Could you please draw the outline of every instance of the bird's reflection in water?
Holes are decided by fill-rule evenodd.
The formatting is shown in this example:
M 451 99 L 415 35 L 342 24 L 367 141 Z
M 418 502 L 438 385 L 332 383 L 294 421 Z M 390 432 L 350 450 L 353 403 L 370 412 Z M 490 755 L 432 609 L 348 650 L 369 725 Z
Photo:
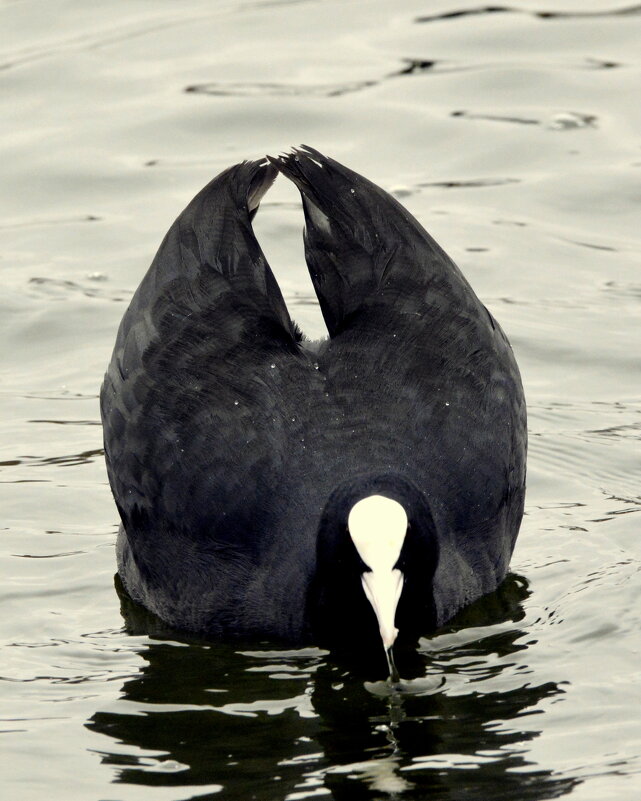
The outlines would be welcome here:
M 303 798 L 330 792 L 336 799 L 394 798 L 415 799 L 550 799 L 569 793 L 577 782 L 528 764 L 526 742 L 538 736 L 537 727 L 519 725 L 521 719 L 540 710 L 541 702 L 564 692 L 555 682 L 538 683 L 531 673 L 519 681 L 500 681 L 514 666 L 510 656 L 526 649 L 526 631 L 517 625 L 524 615 L 521 603 L 528 594 L 525 580 L 511 575 L 497 592 L 476 603 L 432 638 L 423 640 L 411 659 L 402 659 L 414 677 L 399 691 L 380 691 L 381 684 L 367 684 L 355 663 L 346 664 L 318 649 L 288 650 L 264 643 L 217 644 L 156 639 L 140 653 L 147 664 L 122 687 L 122 706 L 94 714 L 86 726 L 113 739 L 101 751 L 103 762 L 114 766 L 114 782 L 180 789 L 181 797 L 259 799 Z M 129 632 L 167 638 L 170 633 L 156 620 L 121 595 L 123 615 Z

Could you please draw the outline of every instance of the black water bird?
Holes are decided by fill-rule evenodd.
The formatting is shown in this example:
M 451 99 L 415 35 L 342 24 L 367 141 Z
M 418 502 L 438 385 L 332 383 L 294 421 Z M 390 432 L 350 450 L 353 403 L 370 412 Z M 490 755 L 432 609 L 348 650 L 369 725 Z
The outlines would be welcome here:
M 525 490 L 526 410 L 518 368 L 506 336 L 449 257 L 403 206 L 375 184 L 307 146 L 281 157 L 239 164 L 218 175 L 195 197 L 171 227 L 122 320 L 101 395 L 107 471 L 122 523 L 117 544 L 119 576 L 131 597 L 175 628 L 215 637 L 256 636 L 358 649 L 382 642 L 388 652 L 397 639 L 409 642 L 449 620 L 460 608 L 497 587 L 506 574 L 522 516 Z M 279 171 L 297 185 L 304 203 L 306 261 L 330 338 L 313 347 L 292 322 L 279 288 L 253 233 L 251 219 Z

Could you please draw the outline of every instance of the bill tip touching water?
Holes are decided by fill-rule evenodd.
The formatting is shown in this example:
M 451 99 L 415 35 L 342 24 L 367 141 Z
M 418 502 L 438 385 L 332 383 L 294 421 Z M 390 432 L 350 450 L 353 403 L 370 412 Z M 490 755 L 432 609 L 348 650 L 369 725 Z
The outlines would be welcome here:
M 461 607 L 494 590 L 505 577 L 523 513 L 527 438 L 525 401 L 517 365 L 505 335 L 450 258 L 409 212 L 380 187 L 312 148 L 302 147 L 282 156 L 235 165 L 214 178 L 191 202 L 172 225 L 123 318 L 100 396 L 108 475 L 121 519 L 117 548 L 119 574 L 129 596 L 177 629 L 213 637 L 264 637 L 386 656 L 390 675 L 398 680 L 392 652 L 413 647 L 418 637 L 447 622 Z M 253 233 L 251 221 L 278 172 L 295 183 L 301 193 L 305 218 L 305 256 L 329 336 L 313 349 L 290 317 L 278 284 Z

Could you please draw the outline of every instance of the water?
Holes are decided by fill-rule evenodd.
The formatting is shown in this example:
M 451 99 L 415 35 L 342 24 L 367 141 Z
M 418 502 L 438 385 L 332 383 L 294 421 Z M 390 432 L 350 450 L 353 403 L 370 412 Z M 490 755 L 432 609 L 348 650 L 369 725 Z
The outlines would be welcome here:
M 509 6 L 485 8 L 468 0 L 309 2 L 58 2 L 1 1 L 0 207 L 1 446 L 1 769 L 3 798 L 36 799 L 341 799 L 631 799 L 641 795 L 640 383 L 640 68 L 641 6 L 602 0 L 517 0 Z M 267 643 L 217 644 L 176 642 L 120 602 L 113 583 L 116 516 L 103 467 L 97 393 L 122 312 L 171 221 L 196 191 L 224 166 L 302 142 L 316 146 L 394 192 L 452 255 L 510 336 L 519 360 L 529 401 L 531 437 L 527 510 L 507 585 L 420 646 L 418 676 L 398 693 L 364 681 L 319 650 L 283 651 Z M 324 331 L 302 260 L 302 214 L 295 191 L 280 179 L 265 200 L 255 224 L 296 320 L 313 336 Z

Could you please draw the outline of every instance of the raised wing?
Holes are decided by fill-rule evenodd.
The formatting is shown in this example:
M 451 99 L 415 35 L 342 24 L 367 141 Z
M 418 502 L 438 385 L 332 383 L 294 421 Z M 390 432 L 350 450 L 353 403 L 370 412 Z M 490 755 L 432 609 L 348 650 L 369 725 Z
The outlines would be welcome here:
M 305 146 L 270 161 L 295 183 L 301 192 L 306 220 L 305 239 L 307 263 L 330 336 L 335 336 L 351 323 L 354 315 L 381 299 L 386 306 L 408 313 L 424 310 L 426 305 L 434 308 L 444 296 L 448 314 L 453 301 L 468 306 L 470 301 L 480 305 L 469 285 L 455 264 L 412 215 L 389 194 L 362 176 L 311 148 Z
M 298 352 L 297 335 L 279 289 L 251 228 L 251 218 L 277 173 L 267 162 L 246 162 L 223 172 L 200 192 L 172 225 L 123 319 L 101 393 L 101 407 L 108 474 L 122 521 L 139 566 L 145 563 L 145 553 L 161 537 L 166 558 L 172 558 L 172 548 L 166 543 L 178 529 L 187 533 L 195 548 L 237 549 L 238 541 L 248 534 L 256 506 L 272 509 L 268 500 L 278 479 L 282 460 L 269 435 L 288 408 L 279 406 L 278 368 L 283 359 L 291 362 Z M 246 458 L 238 459 L 240 450 L 248 450 Z
M 331 338 L 319 361 L 328 378 L 327 388 L 349 416 L 362 463 L 379 470 L 387 464 L 403 468 L 419 482 L 429 498 L 433 491 L 433 511 L 446 530 L 479 530 L 482 521 L 521 507 L 525 475 L 525 407 L 519 374 L 508 340 L 451 259 L 414 218 L 393 197 L 363 177 L 307 146 L 271 160 L 301 191 L 306 221 L 306 260 Z

